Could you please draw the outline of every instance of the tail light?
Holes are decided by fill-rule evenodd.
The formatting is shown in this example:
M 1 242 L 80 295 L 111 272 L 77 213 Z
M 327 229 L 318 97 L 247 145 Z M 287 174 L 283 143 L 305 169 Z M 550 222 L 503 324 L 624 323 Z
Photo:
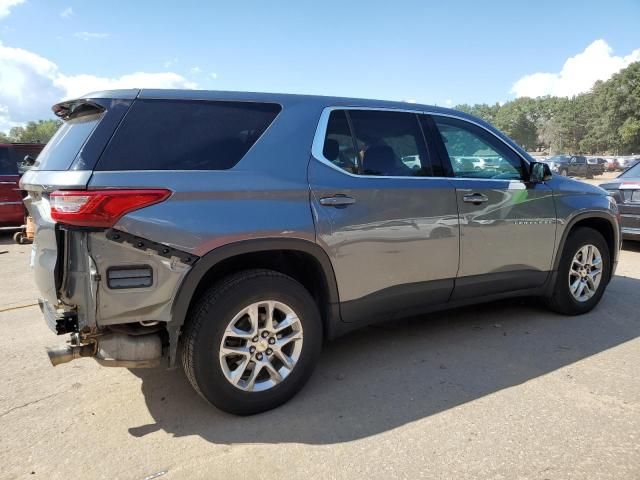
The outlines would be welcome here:
M 171 195 L 171 191 L 164 189 L 123 189 L 119 190 L 62 191 L 55 191 L 50 195 L 51 215 L 53 220 L 70 225 L 107 228 L 111 227 L 124 215 L 132 211 L 164 201 Z

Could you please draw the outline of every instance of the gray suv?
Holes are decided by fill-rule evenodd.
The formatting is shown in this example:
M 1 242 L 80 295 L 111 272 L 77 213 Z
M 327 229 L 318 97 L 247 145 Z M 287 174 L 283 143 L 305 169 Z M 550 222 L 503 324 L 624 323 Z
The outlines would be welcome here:
M 616 266 L 620 240 L 618 212 L 615 201 L 600 188 L 551 174 L 547 165 L 534 162 L 520 147 L 486 122 L 457 111 L 414 104 L 330 97 L 201 91 L 125 90 L 96 93 L 52 107 L 64 124 L 20 182 L 28 194 L 25 202 L 37 226 L 31 259 L 45 320 L 58 335 L 70 334 L 69 344 L 48 351 L 53 365 L 88 356 L 105 365 L 129 367 L 175 366 L 179 357 L 194 388 L 213 405 L 236 414 L 251 414 L 272 408 L 291 398 L 308 381 L 324 341 L 368 324 L 440 309 L 517 296 L 539 296 L 555 311 L 570 315 L 588 312 L 599 302 Z

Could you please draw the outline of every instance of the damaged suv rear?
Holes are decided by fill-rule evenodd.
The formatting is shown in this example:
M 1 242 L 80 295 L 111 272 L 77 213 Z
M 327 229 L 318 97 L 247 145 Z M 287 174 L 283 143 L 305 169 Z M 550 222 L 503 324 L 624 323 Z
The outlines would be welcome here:
M 238 185 L 243 182 L 241 175 L 230 179 L 215 174 L 231 167 L 241 159 L 272 122 L 281 109 L 278 104 L 266 103 L 156 99 L 152 92 L 138 98 L 139 90 L 92 93 L 85 98 L 54 105 L 54 113 L 65 122 L 37 159 L 33 169 L 22 178 L 21 188 L 29 192 L 25 202 L 36 224 L 36 240 L 32 249 L 31 264 L 41 296 L 39 303 L 48 324 L 58 335 L 71 334 L 70 345 L 49 350 L 49 357 L 54 365 L 82 356 L 92 356 L 105 366 L 150 367 L 158 365 L 163 355 L 174 365 L 178 334 L 182 322 L 171 322 L 174 303 L 185 276 L 202 252 L 216 245 L 202 245 L 199 237 L 209 233 L 206 228 L 223 231 L 222 224 L 233 223 L 232 191 L 217 211 L 206 207 L 211 195 L 209 188 L 212 184 Z M 224 195 L 225 187 L 216 188 L 217 195 Z M 153 207 L 164 202 L 162 213 Z M 157 138 L 170 139 L 159 144 Z

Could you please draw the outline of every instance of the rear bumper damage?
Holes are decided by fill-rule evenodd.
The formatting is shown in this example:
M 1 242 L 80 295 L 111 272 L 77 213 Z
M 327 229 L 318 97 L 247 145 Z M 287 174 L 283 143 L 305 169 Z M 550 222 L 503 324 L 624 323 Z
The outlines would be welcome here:
M 117 230 L 97 231 L 62 229 L 62 240 L 56 264 L 58 270 L 57 301 L 55 305 L 45 298 L 38 300 L 45 322 L 56 335 L 71 335 L 66 345 L 48 349 L 49 358 L 54 366 L 83 357 L 94 357 L 101 365 L 131 368 L 147 368 L 159 366 L 164 357 L 172 367 L 175 362 L 175 353 L 177 349 L 178 329 L 173 326 L 171 312 L 174 299 L 183 279 L 198 257 Z

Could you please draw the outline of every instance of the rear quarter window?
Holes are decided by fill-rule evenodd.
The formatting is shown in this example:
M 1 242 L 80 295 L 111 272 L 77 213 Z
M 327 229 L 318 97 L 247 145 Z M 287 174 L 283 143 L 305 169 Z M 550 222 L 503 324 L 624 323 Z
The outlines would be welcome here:
M 53 171 L 68 170 L 74 161 L 80 150 L 88 139 L 102 118 L 102 113 L 86 115 L 68 120 L 60 127 L 37 157 L 36 161 L 32 167 L 37 170 L 49 170 Z
M 131 107 L 99 161 L 96 170 L 106 171 L 125 170 L 223 170 L 231 168 L 239 162 L 273 121 L 281 109 L 280 105 L 268 103 L 202 101 L 136 100 Z

